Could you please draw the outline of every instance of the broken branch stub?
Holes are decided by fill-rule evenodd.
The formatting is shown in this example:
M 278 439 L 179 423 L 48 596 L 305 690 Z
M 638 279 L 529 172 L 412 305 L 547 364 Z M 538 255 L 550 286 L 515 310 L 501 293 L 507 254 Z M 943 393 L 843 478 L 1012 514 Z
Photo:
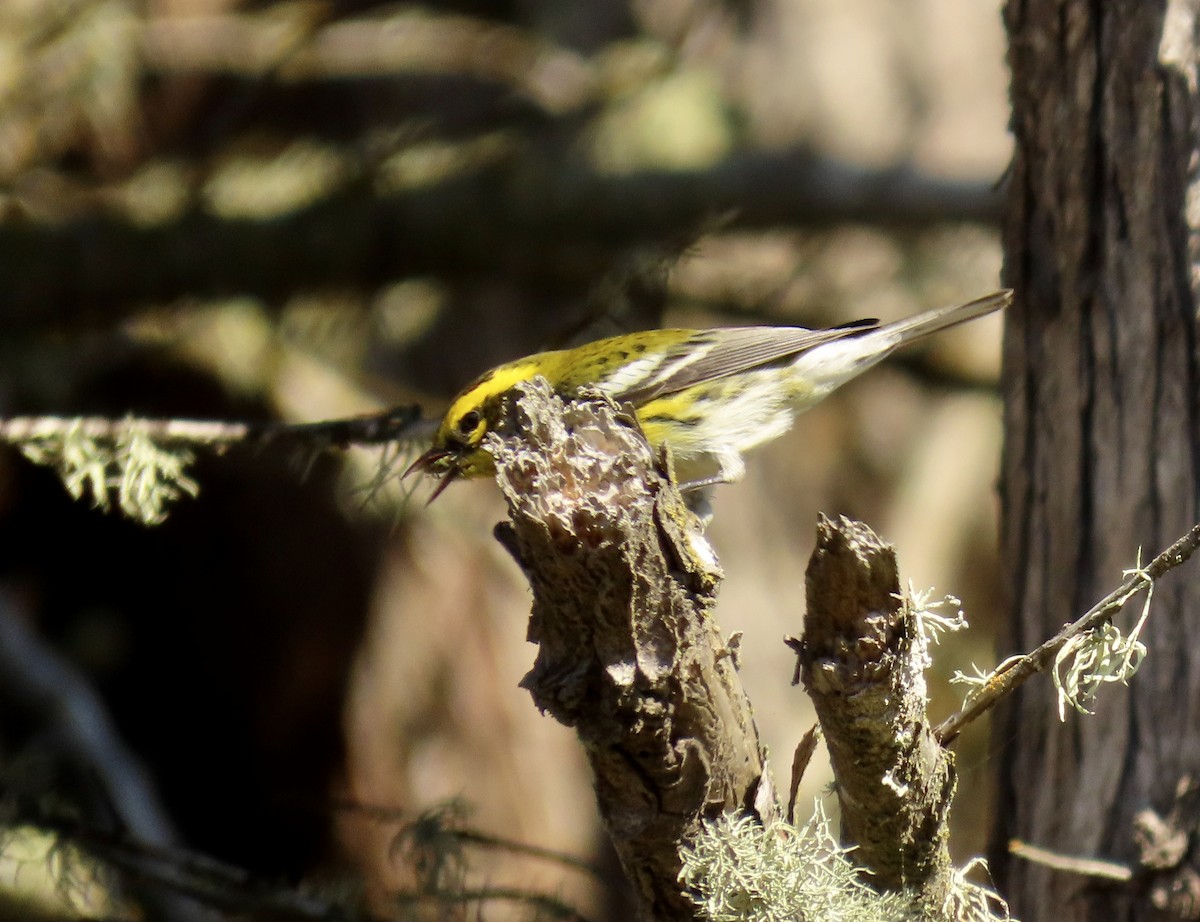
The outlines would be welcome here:
M 497 526 L 497 536 L 523 568 L 534 594 L 528 638 L 539 646 L 534 666 L 522 681 L 537 706 L 576 731 L 592 766 L 600 812 L 648 918 L 693 918 L 696 909 L 680 889 L 678 843 L 697 831 L 702 819 L 738 809 L 774 815 L 777 810 L 753 718 L 732 658 L 711 616 L 720 570 L 697 524 L 634 424 L 603 397 L 563 401 L 541 379 L 515 388 L 504 426 L 489 443 L 511 520 Z

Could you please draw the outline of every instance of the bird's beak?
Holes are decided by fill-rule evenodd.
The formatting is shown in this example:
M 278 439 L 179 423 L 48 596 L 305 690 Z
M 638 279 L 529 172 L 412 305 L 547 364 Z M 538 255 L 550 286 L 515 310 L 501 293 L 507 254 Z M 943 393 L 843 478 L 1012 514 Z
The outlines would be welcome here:
M 452 452 L 443 448 L 431 448 L 416 459 L 403 473 L 401 479 L 405 479 L 415 472 L 428 473 L 440 478 L 435 490 L 427 502 L 427 505 L 431 504 L 449 485 L 459 474 L 458 468 L 454 464 L 445 465 L 440 463 L 452 456 Z
M 440 448 L 430 448 L 412 462 L 402 474 L 401 479 L 406 479 L 415 472 L 432 473 L 436 474 L 439 462 L 451 455 L 448 450 Z

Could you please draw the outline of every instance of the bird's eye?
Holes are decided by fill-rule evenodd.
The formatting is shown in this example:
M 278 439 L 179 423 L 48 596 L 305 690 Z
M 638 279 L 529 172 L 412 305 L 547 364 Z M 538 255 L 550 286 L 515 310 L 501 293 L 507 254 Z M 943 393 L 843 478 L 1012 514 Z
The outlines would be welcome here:
M 472 410 L 461 416 L 458 425 L 458 430 L 463 436 L 468 436 L 474 433 L 481 421 L 481 416 L 478 411 Z

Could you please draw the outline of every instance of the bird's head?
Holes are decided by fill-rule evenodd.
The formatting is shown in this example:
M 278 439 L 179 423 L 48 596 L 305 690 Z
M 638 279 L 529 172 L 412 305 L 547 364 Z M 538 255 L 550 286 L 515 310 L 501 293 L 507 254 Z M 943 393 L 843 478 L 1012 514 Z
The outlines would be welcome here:
M 504 397 L 517 381 L 528 380 L 536 371 L 513 365 L 494 370 L 483 376 L 466 389 L 453 401 L 436 430 L 430 448 L 413 462 L 405 472 L 405 477 L 417 470 L 439 478 L 439 482 L 429 502 L 437 498 L 454 479 L 471 478 L 495 474 L 495 463 L 483 444 L 485 437 L 498 426 L 504 411 Z

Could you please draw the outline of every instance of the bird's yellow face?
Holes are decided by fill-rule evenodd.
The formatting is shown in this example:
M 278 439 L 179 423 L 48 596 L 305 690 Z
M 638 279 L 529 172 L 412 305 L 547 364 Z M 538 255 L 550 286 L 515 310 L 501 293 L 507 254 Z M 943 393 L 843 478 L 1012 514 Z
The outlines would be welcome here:
M 437 476 L 440 481 L 431 498 L 430 503 L 456 478 L 472 478 L 494 474 L 495 466 L 492 458 L 483 445 L 486 435 L 498 426 L 503 410 L 503 397 L 515 384 L 532 379 L 540 371 L 535 361 L 523 360 L 496 368 L 479 378 L 454 400 L 437 428 L 430 448 L 409 467 L 404 476 L 417 470 Z

